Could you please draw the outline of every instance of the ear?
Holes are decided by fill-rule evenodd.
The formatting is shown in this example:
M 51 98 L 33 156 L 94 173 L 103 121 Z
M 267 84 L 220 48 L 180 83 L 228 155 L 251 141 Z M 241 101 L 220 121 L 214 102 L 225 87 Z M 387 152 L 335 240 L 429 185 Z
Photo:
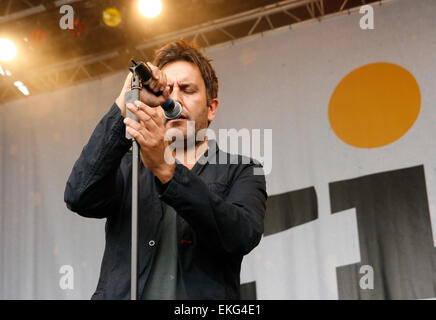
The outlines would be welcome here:
M 215 99 L 212 99 L 210 104 L 208 107 L 208 121 L 209 123 L 213 121 L 217 112 L 219 105 L 219 101 L 217 98 L 213 98 Z

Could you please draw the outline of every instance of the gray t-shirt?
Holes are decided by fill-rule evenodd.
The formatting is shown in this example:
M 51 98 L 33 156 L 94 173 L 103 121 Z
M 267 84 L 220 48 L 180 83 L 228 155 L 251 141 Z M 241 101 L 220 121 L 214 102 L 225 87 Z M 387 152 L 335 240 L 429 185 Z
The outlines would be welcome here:
M 176 211 L 170 206 L 164 203 L 163 206 L 163 216 L 161 236 L 158 242 L 151 270 L 142 295 L 142 300 L 166 300 L 185 299 L 186 297 L 178 265 L 177 250 Z

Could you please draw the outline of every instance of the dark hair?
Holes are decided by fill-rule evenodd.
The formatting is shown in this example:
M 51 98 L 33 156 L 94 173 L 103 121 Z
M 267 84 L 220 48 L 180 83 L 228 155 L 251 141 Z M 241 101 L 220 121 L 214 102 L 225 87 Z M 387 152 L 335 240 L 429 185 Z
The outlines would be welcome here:
M 207 105 L 209 106 L 212 99 L 216 98 L 218 93 L 218 80 L 214 69 L 210 63 L 212 60 L 202 54 L 199 49 L 195 44 L 190 44 L 183 40 L 179 40 L 167 44 L 159 49 L 155 53 L 155 58 L 153 64 L 160 68 L 160 69 L 169 63 L 177 61 L 186 61 L 195 64 L 199 69 L 205 84 L 206 90 Z

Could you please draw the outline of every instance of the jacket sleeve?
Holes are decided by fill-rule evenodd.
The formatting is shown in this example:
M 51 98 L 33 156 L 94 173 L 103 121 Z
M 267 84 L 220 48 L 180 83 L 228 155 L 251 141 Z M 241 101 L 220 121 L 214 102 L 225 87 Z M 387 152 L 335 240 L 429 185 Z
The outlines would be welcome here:
M 199 241 L 210 249 L 229 254 L 246 254 L 259 244 L 263 231 L 267 197 L 265 179 L 264 175 L 255 175 L 253 169 L 261 166 L 252 162 L 249 164 L 239 165 L 238 170 L 226 199 L 222 198 L 217 194 L 209 190 L 208 186 L 197 176 L 180 163 L 177 164 L 173 178 L 168 182 L 160 196 L 163 201 L 170 205 L 186 220 L 196 233 Z
M 125 126 L 118 106 L 114 103 L 110 110 L 100 121 L 91 136 L 87 144 L 83 149 L 79 158 L 75 163 L 69 178 L 66 184 L 64 195 L 64 200 L 69 209 L 85 217 L 102 218 L 107 217 L 117 210 L 120 206 L 123 187 L 123 180 L 120 168 L 121 159 L 131 146 L 131 141 L 125 138 Z

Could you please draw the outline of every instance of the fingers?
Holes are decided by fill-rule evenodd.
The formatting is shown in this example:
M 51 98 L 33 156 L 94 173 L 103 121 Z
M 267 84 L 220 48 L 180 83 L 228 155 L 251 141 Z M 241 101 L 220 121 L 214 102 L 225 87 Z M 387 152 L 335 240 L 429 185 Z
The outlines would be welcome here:
M 142 132 L 144 128 L 144 127 L 140 125 L 137 121 L 134 120 L 129 118 L 125 118 L 123 121 L 127 127 L 127 128 L 131 128 L 139 133 L 143 136 L 144 134 L 144 132 Z
M 162 96 L 166 99 L 164 100 L 167 101 L 170 99 L 171 90 L 171 87 L 168 85 L 164 88 Z
M 140 145 L 144 145 L 146 144 L 146 140 L 143 135 L 139 131 L 128 125 L 127 126 L 126 120 L 129 120 L 134 121 L 134 120 L 127 118 L 125 118 L 124 121 L 126 124 L 126 130 L 139 144 Z
M 123 91 L 125 91 L 130 90 L 131 86 L 132 77 L 132 73 L 130 71 L 125 80 L 125 82 L 123 86 Z
M 159 90 L 159 86 L 160 70 L 152 64 L 149 62 L 147 62 L 147 64 L 151 70 L 152 72 L 152 80 L 149 84 L 149 88 L 154 92 L 158 92 Z
M 143 117 L 144 121 L 150 120 L 151 118 L 157 127 L 164 127 L 164 125 L 162 117 L 157 108 L 152 108 L 139 101 L 135 101 L 135 104 L 140 106 L 140 110 L 139 114 Z
M 161 76 L 159 84 L 159 91 L 162 91 L 163 92 L 167 86 L 167 78 L 165 73 L 161 71 Z
M 142 90 L 141 88 L 139 100 L 146 104 L 148 106 L 153 108 L 157 107 L 162 104 L 168 100 L 169 99 L 164 97 L 166 96 L 161 95 L 157 96 L 153 93 L 148 90 L 143 88 Z
M 124 118 L 123 122 L 126 126 L 126 131 L 141 145 L 142 145 L 146 142 L 146 138 L 147 134 L 146 129 L 142 126 L 136 121 L 130 118 Z M 128 106 L 128 107 L 132 105 L 130 103 L 126 105 Z
M 130 121 L 133 121 L 139 125 L 143 127 L 148 131 L 154 134 L 158 134 L 162 128 L 164 128 L 162 119 L 161 117 L 154 108 L 149 107 L 142 103 L 136 100 L 135 105 L 128 103 L 127 107 L 131 112 L 135 114 L 139 121 L 137 122 L 131 119 L 126 124 L 130 125 L 134 123 Z M 140 105 L 140 110 L 135 106 Z M 141 128 L 135 127 L 139 130 Z
M 147 62 L 148 67 L 149 66 L 152 71 L 152 75 L 153 79 L 157 80 L 159 77 L 159 70 L 160 72 L 159 68 L 158 68 L 151 63 L 149 62 Z
M 152 80 L 149 85 L 149 87 L 153 92 L 157 92 L 164 91 L 164 90 L 167 85 L 167 78 L 165 73 L 163 72 L 158 68 L 149 62 L 147 62 L 147 64 L 150 68 L 152 71 Z
M 134 120 L 129 118 L 125 118 L 123 121 L 126 126 L 126 131 L 142 146 L 148 146 L 148 142 L 152 141 L 155 136 L 157 135 L 151 132 L 143 125 Z
M 127 76 L 123 85 L 123 87 L 119 95 L 116 99 L 115 101 L 118 107 L 120 108 L 122 116 L 125 117 L 125 94 L 129 89 L 130 91 L 131 87 L 132 74 L 130 71 L 129 74 Z

